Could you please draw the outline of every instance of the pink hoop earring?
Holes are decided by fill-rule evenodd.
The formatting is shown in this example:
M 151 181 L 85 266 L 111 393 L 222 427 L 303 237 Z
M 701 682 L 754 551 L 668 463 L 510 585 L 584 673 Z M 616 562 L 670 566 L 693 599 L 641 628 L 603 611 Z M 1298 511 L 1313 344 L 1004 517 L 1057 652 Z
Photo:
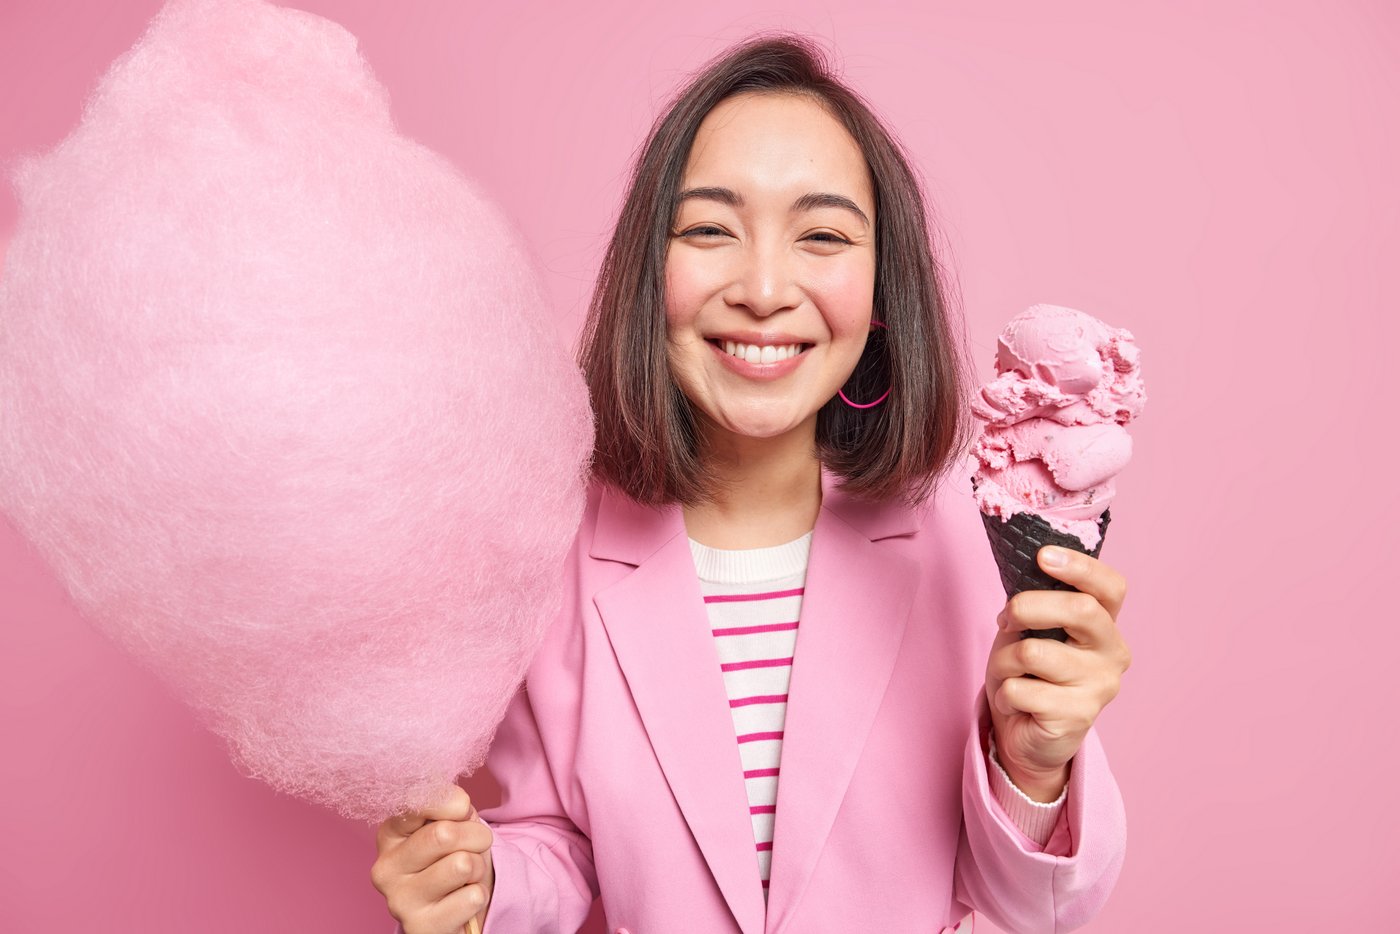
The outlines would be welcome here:
M 884 402 L 889 396 L 892 390 L 892 385 L 878 398 L 872 402 L 863 404 L 854 403 L 845 395 L 843 390 L 838 389 L 838 395 L 843 402 L 852 408 L 860 410 L 872 408 Z M 871 324 L 872 329 L 877 328 L 887 330 L 886 325 L 878 321 L 872 320 Z

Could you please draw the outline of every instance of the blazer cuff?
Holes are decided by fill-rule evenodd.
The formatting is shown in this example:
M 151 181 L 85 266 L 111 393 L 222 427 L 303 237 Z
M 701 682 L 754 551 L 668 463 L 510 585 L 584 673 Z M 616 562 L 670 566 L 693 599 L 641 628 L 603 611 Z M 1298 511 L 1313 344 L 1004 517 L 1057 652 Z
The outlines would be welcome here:
M 973 797 L 991 820 L 989 826 L 1001 827 L 1001 836 L 1011 841 L 1024 853 L 1053 858 L 1072 858 L 1078 850 L 1082 820 L 1089 802 L 1085 800 L 1086 779 L 1093 777 L 1095 786 L 1100 783 L 1100 766 L 1106 771 L 1106 764 L 1094 730 L 1090 730 L 1084 743 L 1070 762 L 1070 774 L 1056 818 L 1051 823 L 1051 833 L 1043 843 L 1026 832 L 1010 813 L 1016 810 L 1014 794 L 1006 796 L 1011 803 L 1009 809 L 999 801 L 995 790 L 998 781 L 1004 780 L 997 773 L 1002 769 L 991 765 L 990 752 L 995 738 L 990 711 L 985 697 L 981 697 L 966 751 L 965 767 L 974 779 L 968 790 L 977 789 Z M 1094 800 L 1094 811 L 1103 806 L 1121 812 L 1121 802 L 1110 774 L 1111 798 L 1103 801 Z
M 478 812 L 478 817 L 493 831 L 492 854 L 494 885 L 489 911 L 481 934 L 534 934 L 578 929 L 583 923 L 595 897 L 578 871 L 574 853 L 575 839 L 548 824 L 527 822 L 528 832 L 519 832 L 520 824 L 495 825 Z
M 978 693 L 977 712 L 965 746 L 963 799 L 964 841 L 960 841 L 955 889 L 961 902 L 985 914 L 1004 931 L 1068 932 L 1089 923 L 1106 901 L 1122 868 L 1126 839 L 1126 822 L 1122 799 L 1095 728 L 1090 728 L 1070 764 L 1067 795 L 1052 835 L 1043 848 L 1022 831 L 993 797 L 988 754 L 994 732 L 984 691 Z
M 994 733 L 988 734 L 989 783 L 993 798 L 1003 811 L 1027 837 L 1043 850 L 1053 835 L 1067 799 L 1069 783 L 1065 785 L 1056 801 L 1047 803 L 1032 800 L 1014 784 L 996 757 Z

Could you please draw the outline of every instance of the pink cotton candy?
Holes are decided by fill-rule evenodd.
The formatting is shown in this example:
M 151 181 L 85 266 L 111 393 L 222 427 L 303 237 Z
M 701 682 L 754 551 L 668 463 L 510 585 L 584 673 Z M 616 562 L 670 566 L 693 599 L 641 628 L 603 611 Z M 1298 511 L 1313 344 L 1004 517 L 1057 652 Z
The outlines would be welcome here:
M 277 788 L 370 822 L 431 801 L 461 773 L 475 769 L 561 597 L 561 568 L 579 517 L 592 430 L 585 385 L 557 339 L 526 250 L 501 213 L 444 158 L 395 132 L 387 98 L 344 29 L 326 19 L 254 0 L 172 0 L 102 80 L 75 131 L 51 153 L 22 160 L 12 173 L 22 212 L 0 285 L 0 508 L 52 566 L 83 614 L 155 672 L 227 742 L 239 767 Z

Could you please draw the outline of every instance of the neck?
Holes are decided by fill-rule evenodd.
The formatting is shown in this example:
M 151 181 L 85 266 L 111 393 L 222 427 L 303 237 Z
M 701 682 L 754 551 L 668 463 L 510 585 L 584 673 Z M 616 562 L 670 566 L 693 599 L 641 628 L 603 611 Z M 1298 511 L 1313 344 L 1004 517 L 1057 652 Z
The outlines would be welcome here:
M 821 504 L 821 466 L 815 452 L 815 416 L 801 427 L 776 438 L 751 438 L 708 427 L 703 431 L 704 461 L 707 471 L 717 480 L 718 492 L 713 500 L 683 509 L 688 536 L 703 544 L 721 549 L 741 549 L 773 546 L 792 541 L 812 530 Z

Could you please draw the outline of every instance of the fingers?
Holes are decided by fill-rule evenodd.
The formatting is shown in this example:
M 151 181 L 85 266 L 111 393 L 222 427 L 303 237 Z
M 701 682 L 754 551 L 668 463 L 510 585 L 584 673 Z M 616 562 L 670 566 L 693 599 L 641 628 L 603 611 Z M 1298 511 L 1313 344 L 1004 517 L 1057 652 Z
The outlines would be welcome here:
M 485 858 L 477 854 L 454 852 L 391 888 L 388 898 L 390 912 L 398 919 L 412 919 L 414 927 L 421 930 L 459 931 L 485 906 L 488 895 L 483 881 L 485 874 Z
M 393 817 L 379 824 L 378 841 L 381 850 L 411 836 L 429 821 L 440 820 L 458 821 L 470 819 L 475 813 L 468 793 L 455 783 L 447 790 L 445 800 L 422 811 L 410 812 Z
M 423 917 L 431 929 L 458 933 L 463 931 L 471 918 L 479 914 L 486 902 L 485 888 L 480 884 L 472 884 L 456 890 L 446 896 L 424 912 Z
M 486 867 L 485 857 L 479 854 L 456 851 L 444 856 L 419 873 L 418 883 L 422 891 L 434 900 L 465 885 L 482 882 L 485 877 Z
M 456 852 L 479 857 L 490 849 L 493 837 L 492 832 L 484 823 L 476 820 L 455 821 L 437 820 L 421 828 L 401 846 L 393 856 L 394 868 L 399 872 L 405 874 L 423 871 L 436 864 L 439 860 Z
M 478 816 L 466 792 L 456 785 L 446 791 L 444 800 L 421 811 L 402 814 L 381 823 L 378 834 L 379 856 L 371 869 L 371 881 L 386 896 L 391 914 L 402 922 L 411 917 L 414 929 L 462 932 L 470 919 L 478 915 L 487 904 L 492 878 L 489 852 L 493 839 L 492 831 Z
M 1126 646 L 1120 637 L 1102 650 L 1092 650 L 1084 646 L 1040 639 L 1021 639 L 1004 630 L 997 635 L 988 659 L 986 683 L 987 696 L 997 713 L 1007 716 L 1019 711 L 1042 720 L 1054 720 L 1072 724 L 1081 720 L 1090 724 L 1100 711 L 1116 697 L 1129 662 Z
M 1074 644 L 1095 649 L 1109 645 L 1118 638 L 1115 622 L 1105 606 L 1091 594 L 1067 591 L 1031 590 L 1017 594 L 1009 600 L 998 617 L 998 624 L 1002 629 L 1018 634 L 1023 630 L 1044 630 L 1058 627 L 1064 629 Z M 1052 641 L 1042 639 L 1025 641 Z
M 1108 612 L 1111 618 L 1116 620 L 1127 592 L 1126 578 L 1110 566 L 1088 555 L 1055 546 L 1043 546 L 1037 554 L 1037 562 L 1048 574 L 1095 598 Z
M 998 681 L 1015 678 L 1028 674 L 1055 684 L 1075 684 L 1084 672 L 1083 651 L 1054 640 L 1038 639 L 1023 639 L 1004 645 L 993 651 L 989 657 L 987 673 Z
M 1069 691 L 1062 685 L 1022 678 L 1009 678 L 1001 683 L 990 703 L 1005 717 L 1021 712 L 1034 718 L 1040 729 L 1055 735 L 1081 735 L 1091 727 L 1102 707 L 1081 692 Z

